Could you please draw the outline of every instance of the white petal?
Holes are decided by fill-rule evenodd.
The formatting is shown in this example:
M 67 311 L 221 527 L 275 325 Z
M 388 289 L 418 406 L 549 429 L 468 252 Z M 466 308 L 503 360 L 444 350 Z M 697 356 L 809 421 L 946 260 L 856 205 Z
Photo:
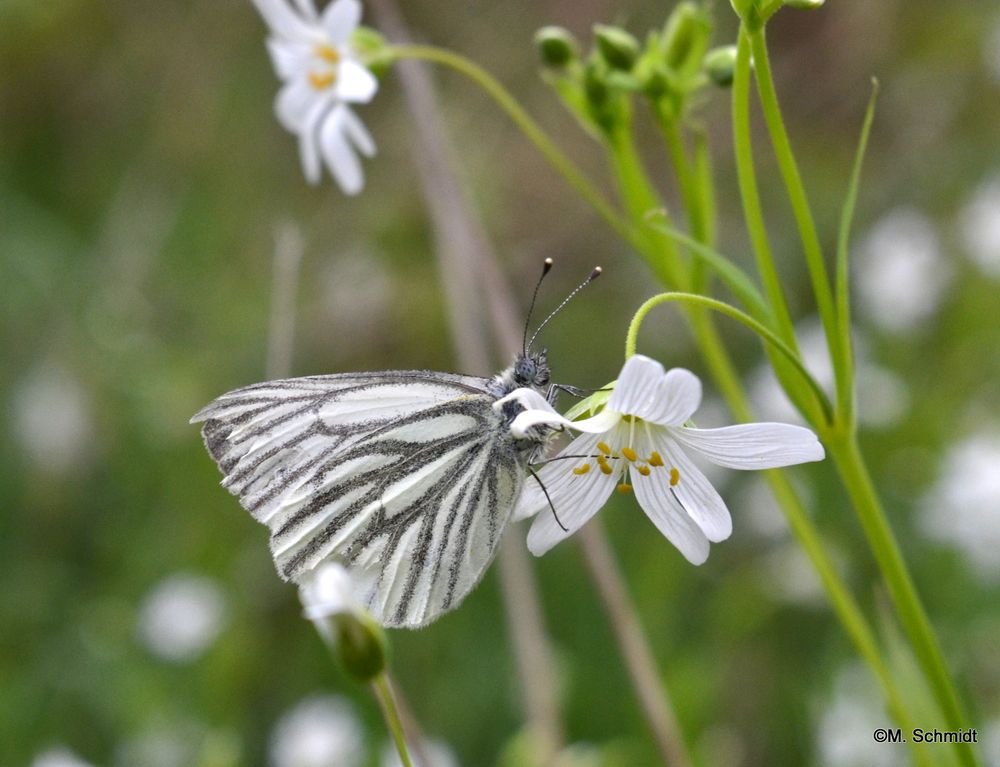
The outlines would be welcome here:
M 344 112 L 344 129 L 352 142 L 362 154 L 368 157 L 373 157 L 376 153 L 376 147 L 373 138 L 359 118 L 355 115 L 353 111 L 345 107 Z
M 706 477 L 686 455 L 676 442 L 663 435 L 661 439 L 652 439 L 653 449 L 659 451 L 666 465 L 661 468 L 652 468 L 649 478 L 669 490 L 710 542 L 718 542 L 726 539 L 732 534 L 732 519 L 725 502 Z M 676 469 L 677 484 L 671 485 L 671 469 Z M 634 479 L 639 472 L 633 472 Z
M 345 107 L 337 106 L 323 123 L 320 129 L 319 146 L 326 164 L 334 178 L 345 194 L 354 195 L 362 190 L 364 183 L 363 171 L 359 160 L 344 131 L 344 117 Z
M 680 425 L 690 419 L 700 404 L 702 395 L 702 388 L 700 380 L 694 373 L 682 368 L 673 368 L 661 379 L 658 397 L 650 409 L 648 415 L 637 413 L 637 415 L 652 423 L 667 425 Z
M 373 98 L 378 88 L 378 81 L 367 69 L 360 64 L 350 59 L 344 59 L 339 67 L 336 88 L 338 97 L 344 101 L 356 103 L 367 103 Z
M 671 491 L 668 474 L 663 473 L 660 467 L 655 467 L 647 478 L 634 471 L 630 473 L 636 498 L 645 513 L 660 531 L 682 554 L 688 561 L 696 565 L 702 564 L 708 557 L 710 546 L 708 538 Z
M 311 110 L 318 102 L 322 101 L 321 95 L 304 80 L 294 80 L 285 84 L 279 91 L 275 100 L 275 114 L 280 123 L 289 131 L 295 133 L 301 133 L 304 127 Z
M 330 42 L 335 46 L 347 41 L 359 24 L 362 13 L 361 3 L 357 0 L 335 0 L 324 9 L 322 17 L 322 23 Z
M 619 472 L 605 476 L 591 458 L 567 458 L 563 460 L 558 457 L 550 462 L 538 473 L 558 516 L 558 522 L 538 484 L 530 477 L 515 513 L 522 517 L 538 512 L 527 537 L 528 547 L 535 556 L 540 556 L 584 525 L 604 504 L 617 484 Z M 584 435 L 573 441 L 560 455 L 596 455 L 597 436 Z M 590 470 L 584 475 L 573 474 L 573 469 L 585 463 L 590 464 Z M 559 522 L 568 529 L 563 531 Z
M 298 133 L 300 139 L 299 146 L 304 175 L 309 183 L 316 185 L 321 181 L 320 129 L 322 124 L 329 120 L 330 104 L 323 99 L 319 99 L 310 108 Z
M 621 414 L 608 408 L 606 408 L 595 416 L 590 418 L 567 422 L 569 427 L 580 432 L 585 432 L 593 434 L 599 434 L 607 432 L 617 427 L 622 418 Z
M 278 38 L 269 38 L 266 43 L 274 69 L 281 79 L 286 80 L 307 75 L 309 69 L 313 62 L 312 47 L 306 44 L 286 41 Z
M 287 4 L 286 0 L 253 0 L 254 4 L 273 33 L 277 36 L 289 41 L 299 41 L 312 39 L 315 35 L 315 30 Z
M 605 408 L 621 413 L 645 417 L 655 405 L 660 394 L 660 385 L 664 375 L 664 370 L 661 364 L 643 355 L 633 355 L 624 364 L 615 387 Z
M 670 428 L 671 435 L 712 462 L 725 467 L 750 470 L 774 468 L 821 460 L 826 455 L 814 432 L 802 427 L 778 423 L 755 423 L 712 429 Z
M 313 0 L 294 0 L 296 6 L 300 12 L 304 17 L 313 21 L 317 21 L 319 17 Z

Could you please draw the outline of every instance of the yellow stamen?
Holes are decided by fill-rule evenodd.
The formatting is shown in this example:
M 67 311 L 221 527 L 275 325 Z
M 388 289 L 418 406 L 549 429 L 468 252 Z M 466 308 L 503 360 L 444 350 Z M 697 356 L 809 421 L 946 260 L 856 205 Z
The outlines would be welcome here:
M 601 453 L 602 453 L 606 456 L 611 455 L 612 451 L 609 445 L 603 442 L 597 443 L 597 447 Z
M 679 483 L 680 477 L 680 471 L 676 468 L 670 468 L 670 483 L 671 487 L 675 486 Z
M 331 63 L 335 64 L 339 62 L 340 58 L 339 52 L 331 46 L 326 44 L 318 45 L 315 51 L 317 56 Z
M 609 475 L 613 473 L 613 470 L 604 457 L 605 456 L 600 456 L 597 458 L 597 462 L 602 473 L 606 475 Z
M 657 467 L 661 467 L 665 465 L 662 458 L 658 452 L 654 451 L 651 455 L 648 462 L 650 466 Z
M 332 85 L 335 81 L 335 74 L 332 72 L 321 73 L 313 72 L 309 72 L 309 83 L 317 90 L 324 90 Z
M 591 468 L 589 463 L 584 463 L 584 464 L 572 470 L 573 474 L 578 475 L 578 476 L 587 474 Z
M 636 452 L 632 448 L 628 447 L 623 447 L 621 453 L 626 459 L 630 461 L 635 461 L 637 457 Z
M 644 465 L 637 467 L 638 472 L 643 476 L 650 476 L 650 468 Z
M 616 489 L 619 493 L 626 494 L 632 492 L 633 488 L 630 484 L 623 483 L 618 485 Z

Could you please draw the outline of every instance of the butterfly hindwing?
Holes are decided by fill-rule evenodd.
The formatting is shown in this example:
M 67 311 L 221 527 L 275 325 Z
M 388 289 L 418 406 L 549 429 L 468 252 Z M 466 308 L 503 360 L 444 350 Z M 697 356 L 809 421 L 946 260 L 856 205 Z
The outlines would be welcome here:
M 225 475 L 223 483 L 258 520 L 270 527 L 272 551 L 280 575 L 294 582 L 326 557 L 335 556 L 349 565 L 375 617 L 386 625 L 421 626 L 457 604 L 479 580 L 492 558 L 523 483 L 525 457 L 519 452 L 502 416 L 491 407 L 496 399 L 485 391 L 485 379 L 417 371 L 321 376 L 256 384 L 221 396 L 192 419 L 202 422 L 206 445 Z

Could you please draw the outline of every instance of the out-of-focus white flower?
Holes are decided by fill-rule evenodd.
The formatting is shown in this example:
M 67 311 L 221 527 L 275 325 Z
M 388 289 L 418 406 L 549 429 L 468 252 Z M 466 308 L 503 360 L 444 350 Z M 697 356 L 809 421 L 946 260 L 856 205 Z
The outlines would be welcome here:
M 55 746 L 35 756 L 31 763 L 31 767 L 93 767 L 90 763 L 80 758 L 69 749 L 61 746 Z
M 767 556 L 764 563 L 766 575 L 776 598 L 781 601 L 800 606 L 822 608 L 826 603 L 825 593 L 820 579 L 808 557 L 800 546 L 790 542 L 781 546 Z
M 349 703 L 341 697 L 330 695 L 317 695 L 302 700 L 280 718 L 273 731 L 270 744 L 271 763 L 273 767 L 358 767 L 363 763 L 365 755 L 363 727 Z
M 923 501 L 922 521 L 924 531 L 934 539 L 954 545 L 961 549 L 985 579 L 993 581 L 1000 580 L 1000 470 L 1000 430 L 975 434 L 951 446 L 944 457 L 941 473 Z
M 304 174 L 310 183 L 319 183 L 323 163 L 346 194 L 354 195 L 364 187 L 364 177 L 358 153 L 370 157 L 375 154 L 375 142 L 348 104 L 369 102 L 377 91 L 378 81 L 359 60 L 350 40 L 360 21 L 362 10 L 360 0 L 333 0 L 320 15 L 313 0 L 253 0 L 271 31 L 268 47 L 275 70 L 283 82 L 275 103 L 276 116 L 287 130 L 297 135 Z
M 910 395 L 904 382 L 892 372 L 869 360 L 863 339 L 855 338 L 854 346 L 858 399 L 858 421 L 866 427 L 876 429 L 889 427 L 899 422 L 910 408 Z M 762 417 L 772 420 L 803 423 L 803 419 L 788 398 L 769 364 L 765 362 L 751 375 L 750 396 Z M 801 322 L 796 331 L 800 350 L 806 367 L 825 391 L 832 392 L 834 384 L 833 370 L 823 329 L 817 318 Z
M 593 418 L 572 422 L 556 413 L 542 396 L 530 389 L 519 389 L 495 403 L 496 408 L 513 399 L 527 408 L 512 421 L 511 430 L 516 438 L 536 424 L 550 424 L 585 432 L 539 471 L 540 482 L 526 485 L 514 514 L 518 519 L 537 514 L 528 535 L 528 547 L 537 557 L 580 528 L 596 513 L 614 491 L 634 492 L 641 508 L 666 538 L 694 565 L 706 561 L 710 544 L 730 537 L 733 521 L 723 499 L 687 454 L 687 450 L 723 467 L 742 469 L 766 469 L 823 459 L 825 453 L 815 434 L 803 427 L 776 423 L 745 424 L 713 429 L 696 429 L 686 425 L 701 402 L 701 382 L 692 372 L 677 368 L 665 372 L 661 364 L 640 354 L 628 359 L 604 408 Z
M 185 767 L 196 762 L 201 738 L 204 737 L 204 729 L 196 723 L 158 724 L 125 741 L 118 747 L 115 762 L 118 767 L 132 767 L 137 764 L 146 767 Z
M 901 207 L 891 211 L 878 221 L 860 243 L 853 260 L 856 268 L 856 282 L 863 309 L 880 328 L 888 332 L 899 333 L 911 330 L 934 314 L 951 281 L 952 271 L 950 265 L 941 255 L 937 231 L 929 218 L 913 208 Z
M 430 738 L 425 740 L 422 746 L 428 760 L 426 763 L 420 761 L 417 755 L 411 750 L 410 757 L 414 767 L 459 767 L 459 763 L 454 753 L 446 743 L 438 739 Z M 396 747 L 393 743 L 389 742 L 382 747 L 380 762 L 380 767 L 403 767 Z
M 138 626 L 139 635 L 152 653 L 164 659 L 176 662 L 187 662 L 195 659 L 213 643 L 222 629 L 225 615 L 225 599 L 214 581 L 204 577 L 185 574 L 176 574 L 168 577 L 155 586 L 145 599 L 140 611 Z
M 14 430 L 24 451 L 39 468 L 54 474 L 66 473 L 85 461 L 93 439 L 93 424 L 85 392 L 77 378 L 68 371 L 57 366 L 44 365 L 20 382 L 14 394 L 12 415 Z
M 960 212 L 959 220 L 960 232 L 963 243 L 970 257 L 984 273 L 993 278 L 1000 278 L 1000 174 L 996 174 L 982 183 Z
M 907 747 L 901 744 L 894 745 L 875 742 L 872 736 L 873 728 L 892 721 L 888 714 L 879 703 L 881 697 L 868 671 L 858 665 L 851 665 L 839 671 L 835 680 L 832 699 L 819 703 L 820 715 L 817 728 L 817 747 L 820 764 L 826 767 L 901 767 L 909 763 Z

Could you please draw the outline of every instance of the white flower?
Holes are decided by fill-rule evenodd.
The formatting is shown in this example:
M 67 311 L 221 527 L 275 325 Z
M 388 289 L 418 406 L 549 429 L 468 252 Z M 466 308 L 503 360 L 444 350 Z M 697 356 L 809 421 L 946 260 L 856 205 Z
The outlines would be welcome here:
M 138 619 L 138 633 L 151 652 L 166 660 L 177 662 L 186 662 L 194 660 L 209 648 L 223 629 L 226 609 L 224 596 L 213 580 L 204 577 L 179 573 L 166 578 L 154 587 L 143 603 Z
M 346 569 L 338 562 L 328 561 L 316 568 L 300 586 L 299 590 L 305 617 L 313 622 L 320 634 L 328 641 L 332 641 L 332 631 L 330 619 L 342 614 L 361 615 L 365 610 L 355 595 L 355 587 Z
M 1000 172 L 982 183 L 969 201 L 962 209 L 959 217 L 960 233 L 967 252 L 987 276 L 1000 279 Z M 998 46 L 1000 46 L 1000 26 L 998 26 Z
M 360 0 L 334 0 L 319 14 L 312 0 L 258 0 L 253 0 L 272 33 L 268 47 L 275 70 L 284 83 L 275 101 L 276 116 L 284 127 L 298 136 L 303 169 L 308 182 L 315 184 L 321 180 L 321 167 L 324 163 L 344 192 L 353 195 L 362 190 L 364 179 L 358 152 L 371 158 L 376 152 L 373 139 L 348 104 L 369 102 L 377 92 L 378 81 L 360 62 L 349 40 L 361 20 Z
M 342 767 L 360 767 L 364 761 L 364 728 L 348 701 L 338 696 L 328 695 L 318 695 L 303 700 L 282 716 L 275 727 L 271 737 L 270 752 L 270 763 L 275 767 L 328 767 L 333 764 Z
M 585 432 L 538 472 L 555 512 L 538 514 L 528 535 L 529 550 L 539 556 L 588 522 L 614 491 L 635 494 L 642 508 L 659 530 L 695 565 L 707 560 L 710 542 L 726 540 L 732 532 L 731 516 L 722 498 L 686 453 L 685 448 L 720 466 L 739 469 L 767 469 L 823 459 L 824 451 L 813 432 L 802 427 L 777 423 L 746 424 L 713 429 L 700 429 L 684 426 L 701 402 L 701 383 L 692 372 L 678 368 L 667 371 L 655 360 L 639 355 L 629 358 L 603 411 L 591 418 L 573 423 L 558 415 L 538 393 L 520 388 L 504 399 L 517 399 L 528 408 L 517 416 L 510 427 L 516 437 L 538 423 L 557 424 Z M 536 514 L 550 505 L 540 485 L 526 485 L 515 514 L 519 519 Z

